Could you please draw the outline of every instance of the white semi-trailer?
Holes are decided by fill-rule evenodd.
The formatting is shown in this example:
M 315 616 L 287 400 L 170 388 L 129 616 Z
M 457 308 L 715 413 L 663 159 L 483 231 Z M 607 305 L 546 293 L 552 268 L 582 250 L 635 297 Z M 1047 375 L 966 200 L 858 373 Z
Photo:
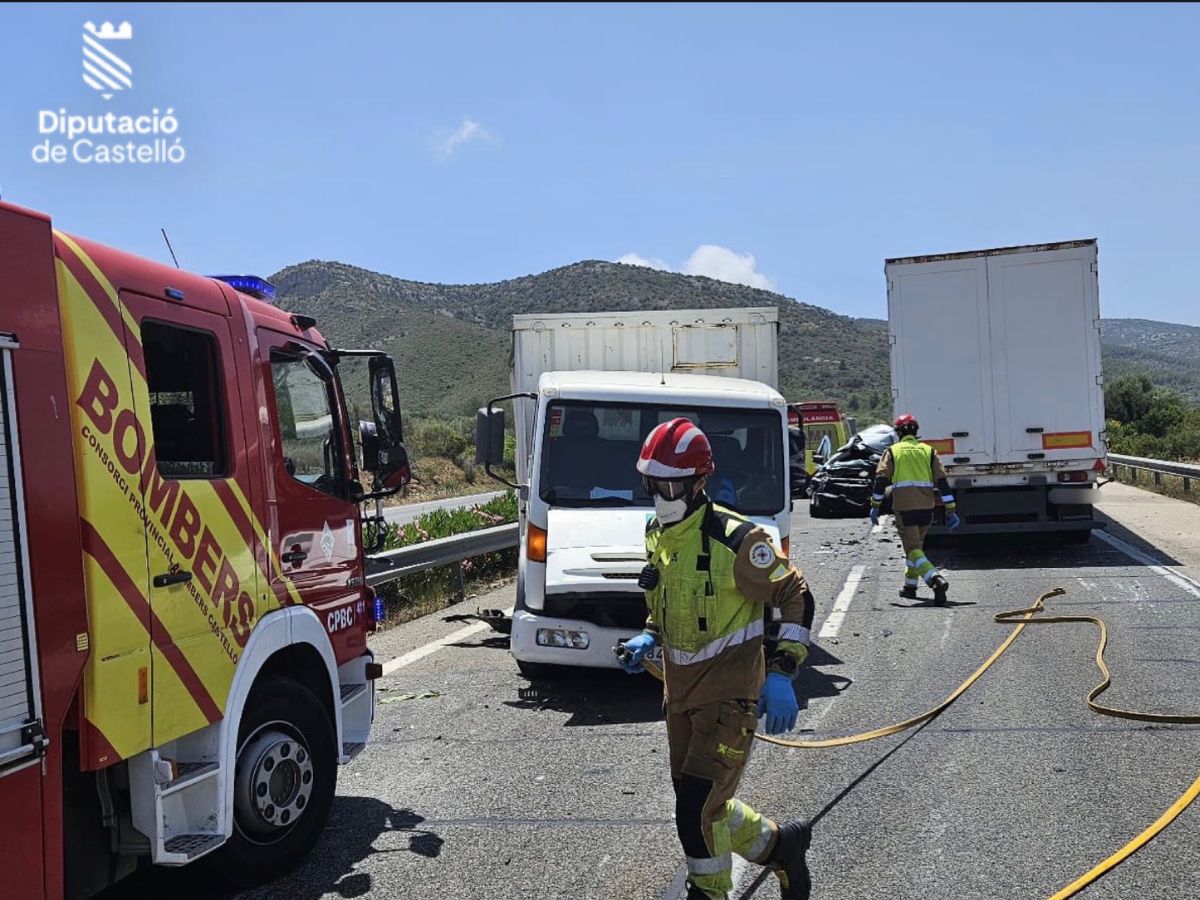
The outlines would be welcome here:
M 1086 541 L 1092 529 L 1097 477 L 1104 469 L 1106 452 L 1096 243 L 1095 239 L 886 260 L 894 412 L 911 412 L 920 422 L 922 439 L 933 445 L 941 456 L 956 496 L 963 525 L 955 534 L 999 532 L 1063 532 L 1068 539 Z

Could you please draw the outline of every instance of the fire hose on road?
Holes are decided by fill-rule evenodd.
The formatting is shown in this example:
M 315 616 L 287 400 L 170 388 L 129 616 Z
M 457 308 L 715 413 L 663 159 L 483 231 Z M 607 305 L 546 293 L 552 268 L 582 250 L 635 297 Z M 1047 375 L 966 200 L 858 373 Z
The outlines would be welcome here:
M 1108 637 L 1107 624 L 1099 617 L 1084 615 L 1043 615 L 1046 599 L 1067 593 L 1061 587 L 1042 594 L 1031 607 L 995 614 L 994 621 L 1001 624 L 1015 624 L 1014 629 L 985 662 L 942 702 L 924 713 L 901 722 L 858 734 L 817 740 L 792 740 L 756 733 L 757 740 L 783 747 L 806 749 L 822 749 L 862 743 L 897 734 L 919 726 L 936 718 L 972 687 L 984 674 L 1012 645 L 1027 625 L 1086 623 L 1096 625 L 1101 632 L 1094 660 L 1104 679 L 1088 693 L 1087 702 L 1090 709 L 1099 714 L 1123 719 L 1163 724 L 1189 725 L 1200 724 L 1200 716 L 1145 712 L 1121 709 L 1097 703 L 1097 698 L 1111 686 L 1111 675 L 1104 658 Z M 1153 823 L 1119 850 L 1049 898 L 1049 900 L 1064 900 L 1077 894 L 1119 865 L 1152 840 L 1178 817 L 1200 794 L 1200 777 Z M 644 660 L 644 667 L 656 678 L 663 680 L 662 670 Z

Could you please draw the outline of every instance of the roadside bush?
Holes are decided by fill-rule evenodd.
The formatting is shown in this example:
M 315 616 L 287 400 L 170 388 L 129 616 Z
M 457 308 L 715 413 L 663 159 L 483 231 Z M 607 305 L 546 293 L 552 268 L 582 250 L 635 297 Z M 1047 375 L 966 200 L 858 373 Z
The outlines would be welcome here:
M 1180 462 L 1190 462 L 1200 458 L 1200 409 L 1191 404 L 1181 395 L 1167 389 L 1155 388 L 1149 378 L 1143 375 L 1132 375 L 1116 379 L 1105 388 L 1105 405 L 1110 449 L 1115 453 Z
M 390 527 L 382 549 L 389 550 L 517 521 L 518 505 L 515 493 L 510 491 L 486 503 L 468 508 L 435 510 L 422 516 L 414 522 Z M 378 588 L 378 595 L 384 599 L 385 621 L 401 621 L 446 605 L 447 598 L 453 598 L 460 588 L 453 565 L 386 582 Z M 461 566 L 462 577 L 461 586 L 464 590 L 472 584 L 489 581 L 511 573 L 516 567 L 518 551 L 514 548 L 465 560 Z
M 422 457 L 441 457 L 454 460 L 464 453 L 469 447 L 473 447 L 473 432 L 469 420 L 416 419 L 411 422 L 406 432 L 408 449 L 418 463 Z

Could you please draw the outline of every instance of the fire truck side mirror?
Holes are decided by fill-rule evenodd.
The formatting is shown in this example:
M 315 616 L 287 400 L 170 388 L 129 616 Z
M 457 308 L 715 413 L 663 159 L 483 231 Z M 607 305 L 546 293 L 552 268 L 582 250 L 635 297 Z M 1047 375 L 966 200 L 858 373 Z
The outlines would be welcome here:
M 399 490 L 411 480 L 411 475 L 408 455 L 403 443 L 403 430 L 394 365 L 389 356 L 371 356 L 368 365 L 374 423 L 360 423 L 360 442 L 363 449 L 364 469 L 374 472 L 378 486 L 391 493 Z M 373 426 L 366 430 L 362 425 Z

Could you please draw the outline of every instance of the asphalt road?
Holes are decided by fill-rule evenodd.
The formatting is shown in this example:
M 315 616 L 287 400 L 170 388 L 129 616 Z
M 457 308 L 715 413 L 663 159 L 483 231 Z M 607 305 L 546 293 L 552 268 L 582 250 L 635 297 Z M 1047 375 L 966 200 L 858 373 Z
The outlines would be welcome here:
M 342 773 L 330 828 L 308 861 L 290 877 L 240 897 L 303 900 L 368 896 L 408 898 L 613 898 L 677 900 L 682 858 L 674 831 L 660 689 L 647 677 L 587 672 L 557 681 L 531 683 L 518 674 L 503 637 L 480 630 L 384 678 L 372 744 Z M 1093 715 L 1083 699 L 1099 678 L 1093 663 L 1096 629 L 1085 625 L 1029 626 L 1002 660 L 956 706 L 918 730 L 863 745 L 827 750 L 788 750 L 760 744 L 751 758 L 739 796 L 771 816 L 816 818 L 813 847 L 814 897 L 975 900 L 1047 898 L 1149 825 L 1192 783 L 1200 769 L 1200 728 L 1152 726 Z M 902 569 L 900 546 L 889 529 L 870 534 L 866 522 L 811 520 L 802 509 L 793 518 L 792 549 L 814 586 L 820 628 L 853 573 L 858 581 L 836 637 L 827 630 L 797 688 L 804 705 L 796 736 L 853 734 L 909 717 L 934 705 L 971 673 L 1010 632 L 992 614 L 1029 605 L 1041 593 L 1059 585 L 1068 593 L 1050 602 L 1051 611 L 1100 614 L 1108 623 L 1114 686 L 1104 698 L 1115 705 L 1161 711 L 1200 712 L 1200 588 L 1140 563 L 1104 539 L 1073 547 L 1038 541 L 970 541 L 928 548 L 952 581 L 950 608 L 908 603 L 895 595 Z M 1082 895 L 1090 900 L 1171 900 L 1200 897 L 1200 808 L 1193 808 L 1146 848 Z M 431 616 L 376 637 L 377 658 L 394 658 L 462 628 Z M 736 897 L 775 898 L 779 889 L 753 867 L 738 866 Z M 155 880 L 164 896 L 221 896 L 183 872 Z M 512 605 L 512 585 L 468 602 L 486 608 Z M 1109 533 L 1145 554 L 1157 551 L 1114 523 Z
M 504 491 L 492 491 L 483 493 L 459 497 L 455 497 L 438 500 L 385 507 L 383 513 L 386 520 L 392 524 L 404 524 L 414 521 L 421 516 L 436 509 L 454 509 L 462 507 L 469 507 L 485 503 L 495 498 L 503 495 Z

